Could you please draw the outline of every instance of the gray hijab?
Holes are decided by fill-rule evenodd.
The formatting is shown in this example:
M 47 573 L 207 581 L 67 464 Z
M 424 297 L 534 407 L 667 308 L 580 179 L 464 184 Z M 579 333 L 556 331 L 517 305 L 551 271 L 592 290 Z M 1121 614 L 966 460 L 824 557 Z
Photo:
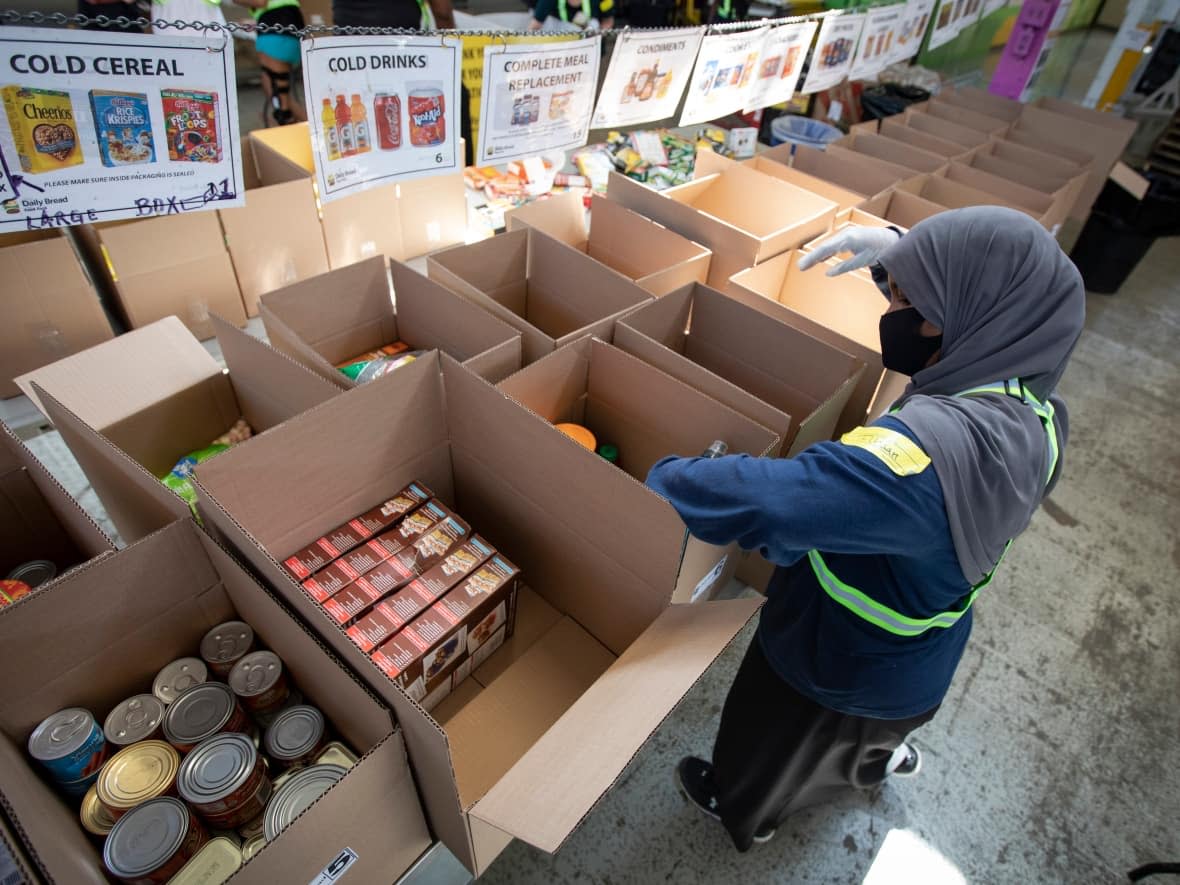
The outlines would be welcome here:
M 1040 401 L 1049 397 L 1055 408 L 1059 446 L 1063 451 L 1068 430 L 1066 407 L 1053 393 L 1084 326 L 1085 295 L 1080 274 L 1049 233 L 1024 213 L 997 207 L 976 207 L 942 213 L 921 222 L 881 255 L 880 262 L 918 313 L 944 331 L 940 361 L 914 375 L 894 415 L 913 431 L 932 460 L 942 488 L 954 546 L 964 577 L 974 586 L 994 568 L 1008 541 L 1024 530 L 1052 484 L 1045 486 L 1051 458 L 1043 423 L 1029 406 L 1008 395 L 952 396 L 974 387 L 1018 377 Z M 1060 456 L 1052 483 L 1060 472 Z

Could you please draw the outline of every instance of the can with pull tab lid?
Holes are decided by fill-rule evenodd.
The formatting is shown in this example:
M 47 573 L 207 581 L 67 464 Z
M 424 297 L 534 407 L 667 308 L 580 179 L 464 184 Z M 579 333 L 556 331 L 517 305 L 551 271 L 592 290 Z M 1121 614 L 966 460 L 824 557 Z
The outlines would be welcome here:
M 248 736 L 238 733 L 229 733 L 215 736 L 203 742 L 190 753 L 181 765 L 176 785 L 180 797 L 189 803 L 210 828 L 218 830 L 233 830 L 262 815 L 272 794 L 272 785 L 261 756 Z
M 164 703 L 152 694 L 139 694 L 126 699 L 117 705 L 107 717 L 104 723 L 104 731 L 107 741 L 118 747 L 127 746 L 136 742 L 154 739 L 159 736 L 166 709 Z
M 223 679 L 227 677 L 237 662 L 252 650 L 255 638 L 253 629 L 243 621 L 229 621 L 213 628 L 204 637 L 200 645 L 200 656 L 215 675 Z
M 282 661 L 273 652 L 259 651 L 246 655 L 237 662 L 230 673 L 228 680 L 229 686 L 247 709 L 256 716 L 268 716 L 279 712 L 289 701 L 291 692 Z
M 186 657 L 172 662 L 165 666 L 156 677 L 153 683 L 153 694 L 166 705 L 171 704 L 182 693 L 195 685 L 205 683 L 208 677 L 208 671 L 204 662 L 198 658 Z
M 28 751 L 51 775 L 62 790 L 73 796 L 83 796 L 96 779 L 109 751 L 103 730 L 90 712 L 82 707 L 65 709 L 53 714 L 37 726 L 28 740 Z

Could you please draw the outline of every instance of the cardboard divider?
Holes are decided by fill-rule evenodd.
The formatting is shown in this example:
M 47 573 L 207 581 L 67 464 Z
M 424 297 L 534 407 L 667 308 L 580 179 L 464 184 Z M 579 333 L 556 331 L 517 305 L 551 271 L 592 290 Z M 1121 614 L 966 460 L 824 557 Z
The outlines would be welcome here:
M 124 540 L 133 541 L 191 513 L 187 505 L 159 481 L 185 454 L 208 446 L 243 416 L 257 434 L 341 392 L 339 388 L 231 325 L 213 317 L 229 372 L 225 372 L 173 316 L 23 376 L 17 381 L 59 431 L 95 489 Z
M 992 136 L 991 133 L 986 132 L 930 114 L 908 108 L 901 119 L 904 125 L 951 142 L 962 145 L 965 152 L 985 145 Z M 995 131 L 995 136 L 1000 137 L 1006 132 L 1006 127 Z
M 830 152 L 835 149 L 833 156 L 843 158 L 850 162 L 859 162 L 859 156 L 866 156 L 878 159 L 910 171 L 907 177 L 935 172 L 948 162 L 945 157 L 902 143 L 879 134 L 859 134 L 846 136 L 828 145 L 826 150 Z
M 960 106 L 1011 123 L 1018 119 L 1023 107 L 1021 102 L 995 95 L 984 89 L 973 87 L 946 87 L 937 95 L 940 101 Z
M 1066 207 L 1052 196 L 966 163 L 952 162 L 941 174 L 947 179 L 996 196 L 1006 204 L 1027 213 L 1049 230 L 1055 231 L 1067 217 Z
M 4 279 L 4 291 L 0 298 L 4 320 L 0 333 L 0 398 L 20 395 L 13 378 L 111 338 L 113 333 L 89 273 L 70 237 L 63 229 L 0 235 L 0 279 Z
M 835 203 L 803 189 L 740 164 L 735 164 L 727 169 L 663 191 L 657 191 L 612 171 L 609 181 L 608 197 L 711 249 L 713 256 L 708 277 L 708 284 L 719 288 L 735 273 L 803 243 L 830 228 L 838 207 Z
M 919 149 L 942 156 L 948 159 L 965 157 L 971 155 L 963 146 L 957 143 L 906 125 L 897 118 L 888 118 L 881 121 L 880 134 L 885 137 L 908 144 Z
M 693 282 L 702 282 L 707 278 L 711 257 L 710 251 L 655 222 L 599 195 L 592 196 L 589 230 L 581 197 L 570 191 L 531 203 L 505 213 L 508 231 L 530 226 L 581 251 L 619 273 L 657 297 Z
M 114 550 L 114 544 L 6 425 L 0 422 L 0 573 L 6 575 L 19 565 L 37 559 L 53 562 L 59 576 L 80 563 Z
M 337 784 L 236 874 L 235 882 L 264 883 L 313 880 L 346 846 L 358 854 L 351 871 L 364 881 L 395 881 L 431 843 L 399 734 L 389 713 L 303 627 L 191 521 L 179 521 L 119 552 L 87 564 L 0 616 L 0 661 L 25 675 L 0 687 L 0 787 L 6 808 L 48 882 L 106 882 L 100 854 L 81 827 L 76 811 L 35 773 L 34 764 L 18 749 L 41 719 L 66 706 L 84 706 L 101 721 L 112 706 L 149 686 L 160 667 L 182 655 L 195 652 L 205 632 L 228 619 L 241 618 L 252 625 L 261 644 L 278 654 L 295 683 L 361 758 Z
M 745 599 L 688 607 L 701 618 L 681 615 L 669 602 L 680 568 L 684 526 L 670 505 L 631 477 L 578 445 L 444 354 L 434 361 L 423 359 L 340 396 L 198 467 L 194 474 L 204 518 L 231 539 L 249 562 L 398 714 L 432 829 L 469 870 L 479 874 L 515 835 L 546 848 L 565 838 L 613 782 L 649 732 L 637 726 L 599 753 L 597 735 L 607 722 L 658 723 L 754 612 L 758 602 Z M 398 689 L 282 570 L 277 560 L 415 479 L 420 479 L 522 570 L 523 580 L 560 615 L 529 648 L 512 645 L 513 660 L 479 691 L 465 690 L 466 706 L 446 702 L 448 719 L 445 727 Z M 536 767 L 547 756 L 551 729 L 557 722 L 583 735 L 565 748 L 584 761 L 573 787 Z M 595 644 L 621 665 L 640 692 L 605 698 L 589 692 L 598 671 L 609 662 Z M 503 784 L 531 783 L 531 790 L 509 812 L 496 802 L 486 812 L 480 805 Z M 290 483 L 292 459 L 298 461 L 300 482 Z M 507 645 L 490 658 L 485 668 L 510 651 Z M 476 727 L 461 727 L 464 715 L 478 719 Z M 644 650 L 638 659 L 626 655 L 632 646 Z
M 950 102 L 944 101 L 938 96 L 934 96 L 919 107 L 913 106 L 915 110 L 960 126 L 966 127 L 986 134 L 993 137 L 1002 137 L 1013 121 L 994 116 Z
M 907 229 L 916 226 L 920 221 L 944 211 L 948 208 L 917 195 L 909 190 L 899 187 L 885 192 L 861 204 L 860 209 L 867 213 L 880 218 L 896 226 Z M 918 184 L 919 191 L 924 181 Z
M 616 319 L 651 299 L 651 294 L 627 278 L 579 250 L 532 228 L 524 228 L 476 243 L 443 250 L 427 258 L 428 276 L 521 332 L 522 360 L 526 366 L 565 344 L 589 334 L 610 339 Z
M 456 294 L 400 262 L 374 257 L 264 295 L 259 307 L 270 343 L 277 349 L 341 389 L 352 389 L 358 383 L 341 372 L 335 366 L 357 355 L 400 340 L 419 350 L 438 349 L 451 355 L 482 376 L 494 382 L 521 368 L 520 333 Z
M 826 151 L 798 145 L 792 155 L 783 149 L 791 146 L 785 145 L 767 150 L 763 155 L 780 163 L 790 158 L 792 168 L 803 173 L 832 183 L 851 191 L 870 197 L 885 190 L 901 181 L 913 178 L 916 173 L 910 169 L 866 155 L 855 155 L 851 157 L 838 151 L 833 154 Z
M 1055 171 L 1026 164 L 1028 162 L 1037 163 L 1042 156 L 1039 152 L 1014 144 L 997 141 L 974 155 L 968 165 L 1004 179 L 1012 183 L 1046 194 L 1052 198 L 1054 205 L 1050 219 L 1046 224 L 1051 230 L 1069 217 L 1087 179 L 1085 170 L 1075 166 L 1078 173 L 1069 178 L 1065 167 L 1058 165 Z
M 997 205 L 1024 211 L 1028 211 L 1007 197 L 963 183 L 963 179 L 969 179 L 977 183 L 986 180 L 991 187 L 995 177 L 962 166 L 958 172 L 948 174 L 949 164 L 946 168 L 920 182 L 904 183 L 895 188 L 897 192 L 907 192 L 946 209 L 953 209 L 985 205 Z M 867 201 L 861 208 L 879 216 L 877 201 Z M 998 190 L 1008 190 L 1000 185 L 995 185 Z M 1040 204 L 1040 199 L 1029 197 Z M 962 168 L 969 170 L 963 173 Z M 1021 189 L 1020 194 L 1026 193 Z
M 843 211 L 860 202 L 863 197 L 858 193 L 792 168 L 789 164 L 790 154 L 777 154 L 782 160 L 771 159 L 765 152 L 742 162 L 745 166 L 808 191 L 835 203 L 839 211 Z M 700 151 L 693 171 L 696 177 L 702 177 L 715 171 L 722 171 L 735 161 L 710 151 Z

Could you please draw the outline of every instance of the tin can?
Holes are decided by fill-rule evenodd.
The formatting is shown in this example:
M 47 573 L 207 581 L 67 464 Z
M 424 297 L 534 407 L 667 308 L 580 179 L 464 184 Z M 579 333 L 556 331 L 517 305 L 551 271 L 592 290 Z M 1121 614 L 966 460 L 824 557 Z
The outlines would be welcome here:
M 46 768 L 61 788 L 72 795 L 83 796 L 96 779 L 109 751 L 103 730 L 89 711 L 78 707 L 61 710 L 45 719 L 33 732 L 28 741 L 28 753 Z
M 153 683 L 152 693 L 166 705 L 170 704 L 182 693 L 195 685 L 205 683 L 208 677 L 208 671 L 204 662 L 197 658 L 188 657 L 179 659 L 168 664 L 157 675 Z
M 290 706 L 280 713 L 266 730 L 263 741 L 263 748 L 268 757 L 281 768 L 292 768 L 312 763 L 322 750 L 325 742 L 325 721 L 321 712 L 310 705 Z
M 133 885 L 160 885 L 169 881 L 193 857 L 209 837 L 200 822 L 184 803 L 175 798 L 164 797 L 144 803 L 122 817 L 112 829 L 104 845 L 103 858 L 108 871 L 121 881 Z
M 199 743 L 219 733 L 237 732 L 247 734 L 253 729 L 252 724 L 231 690 L 223 683 L 211 682 L 194 686 L 180 696 L 165 712 L 162 729 L 164 738 L 181 752 L 189 752 Z
M 443 144 L 446 139 L 445 100 L 441 89 L 431 87 L 415 88 L 408 93 L 407 102 L 410 136 L 410 143 L 417 147 L 429 147 Z
M 52 561 L 40 559 L 30 561 L 19 565 L 6 576 L 8 580 L 20 581 L 26 584 L 33 590 L 56 577 L 57 573 L 57 567 Z
M 93 835 L 103 838 L 107 836 L 116 822 L 116 818 L 102 805 L 98 798 L 96 785 L 92 785 L 86 793 L 82 801 L 79 814 L 83 828 Z
M 317 764 L 331 764 L 347 769 L 351 768 L 357 761 L 357 755 L 340 742 L 330 742 L 324 748 L 316 760 Z
M 163 741 L 141 741 L 117 752 L 104 766 L 95 785 L 98 799 L 116 821 L 131 810 L 147 801 L 174 793 L 180 757 L 176 749 Z
M 224 882 L 243 865 L 243 857 L 240 848 L 232 839 L 222 836 L 217 836 L 209 840 L 170 881 L 168 885 L 211 885 Z
M 248 736 L 242 734 L 231 733 L 218 735 L 203 742 L 190 753 L 181 765 L 177 782 L 178 794 L 194 808 L 210 828 L 232 830 L 254 819 L 264 812 L 272 793 L 272 786 L 261 757 Z
M 228 678 L 229 686 L 247 709 L 256 716 L 277 713 L 289 702 L 290 687 L 284 671 L 283 662 L 271 651 L 258 651 L 245 656 L 235 665 Z
M 346 769 L 338 766 L 317 764 L 293 773 L 276 794 L 266 810 L 265 823 L 265 837 L 268 842 L 272 841 L 292 822 L 334 785 L 340 781 L 346 773 Z
M 19 580 L 5 579 L 0 581 L 0 608 L 6 607 L 31 594 L 32 588 L 24 582 Z
M 104 731 L 107 741 L 119 748 L 138 742 L 158 738 L 166 709 L 164 703 L 153 694 L 139 694 L 126 699 L 116 706 L 107 717 L 104 723 Z
M 227 678 L 234 665 L 254 647 L 254 630 L 247 624 L 241 621 L 229 621 L 213 628 L 203 638 L 200 647 L 200 656 L 214 674 L 223 679 Z
M 265 813 L 264 813 L 253 819 L 238 827 L 237 832 L 238 837 L 244 842 L 248 841 L 264 833 L 264 821 Z M 277 780 L 272 780 L 273 788 L 272 793 L 278 789 Z
M 374 116 L 376 124 L 378 148 L 382 150 L 394 150 L 400 148 L 402 142 L 401 101 L 399 96 L 395 94 L 380 93 L 375 96 L 374 103 Z
M 249 861 L 253 857 L 266 845 L 266 839 L 264 835 L 260 834 L 243 843 L 241 850 L 243 862 Z

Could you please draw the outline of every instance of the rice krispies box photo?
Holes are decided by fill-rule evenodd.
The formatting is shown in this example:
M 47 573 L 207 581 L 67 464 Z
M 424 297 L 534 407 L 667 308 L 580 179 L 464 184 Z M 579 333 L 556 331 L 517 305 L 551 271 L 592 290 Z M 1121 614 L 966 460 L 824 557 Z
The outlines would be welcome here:
M 40 229 L 129 218 L 139 218 L 241 205 L 244 200 L 233 54 L 222 35 L 192 37 L 128 35 L 78 31 L 7 28 L 0 40 L 0 98 L 5 122 L 0 127 L 0 232 Z

